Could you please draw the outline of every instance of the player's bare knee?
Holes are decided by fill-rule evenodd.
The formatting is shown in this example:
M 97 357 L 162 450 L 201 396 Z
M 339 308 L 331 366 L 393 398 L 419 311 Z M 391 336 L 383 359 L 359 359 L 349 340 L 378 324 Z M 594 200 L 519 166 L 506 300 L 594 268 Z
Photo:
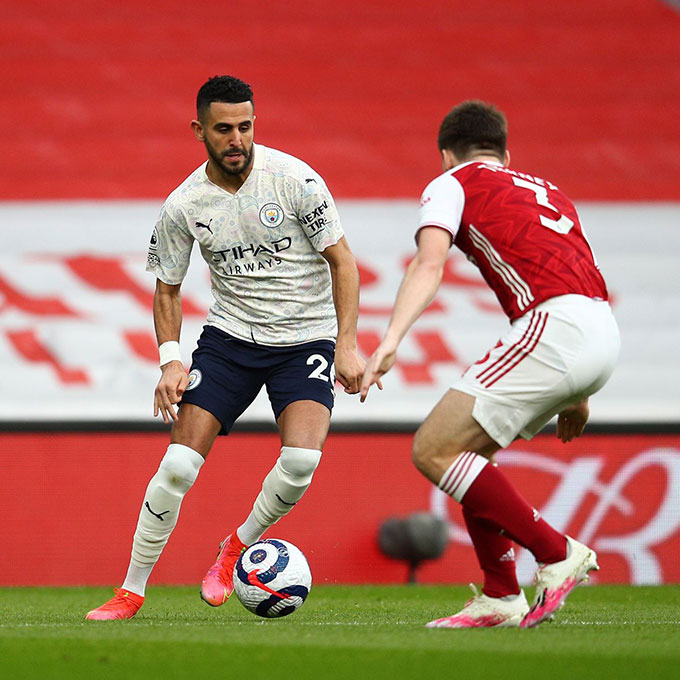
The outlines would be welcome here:
M 429 477 L 429 472 L 432 466 L 432 462 L 434 455 L 433 446 L 427 442 L 425 437 L 420 434 L 420 430 L 418 430 L 414 438 L 412 449 L 412 461 L 417 469 L 422 473 Z
M 442 473 L 464 449 L 455 442 L 433 442 L 417 432 L 415 436 L 412 451 L 412 460 L 417 469 L 427 477 L 433 481 L 438 481 Z

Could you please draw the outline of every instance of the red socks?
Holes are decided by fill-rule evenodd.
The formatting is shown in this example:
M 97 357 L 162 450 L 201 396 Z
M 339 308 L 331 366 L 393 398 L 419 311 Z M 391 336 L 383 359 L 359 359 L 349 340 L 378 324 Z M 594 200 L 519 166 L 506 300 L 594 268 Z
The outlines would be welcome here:
M 471 452 L 465 452 L 446 470 L 439 484 L 440 488 L 457 500 L 478 520 L 483 520 L 503 530 L 506 536 L 532 552 L 537 562 L 545 564 L 560 561 L 566 558 L 566 537 L 555 530 L 540 517 L 539 513 L 524 500 L 500 471 L 483 457 Z
M 463 506 L 463 516 L 477 556 L 479 564 L 484 574 L 483 594 L 497 599 L 506 596 L 516 595 L 521 591 L 516 577 L 515 562 L 515 553 L 512 541 L 500 532 L 499 528 L 477 517 L 468 509 Z

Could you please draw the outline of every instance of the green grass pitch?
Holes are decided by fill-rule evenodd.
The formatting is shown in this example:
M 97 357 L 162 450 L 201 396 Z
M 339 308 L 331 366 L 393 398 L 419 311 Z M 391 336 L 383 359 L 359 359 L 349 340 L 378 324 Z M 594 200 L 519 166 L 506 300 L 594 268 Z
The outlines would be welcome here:
M 583 587 L 574 592 L 554 621 L 533 630 L 435 630 L 423 628 L 426 621 L 456 611 L 470 595 L 466 587 L 422 586 L 315 586 L 303 608 L 290 617 L 274 621 L 258 619 L 233 600 L 215 610 L 200 602 L 196 587 L 150 587 L 144 608 L 134 620 L 121 622 L 84 622 L 84 613 L 110 597 L 112 591 L 102 588 L 0 588 L 0 678 L 17 679 L 142 678 L 146 680 L 188 678 L 295 680 L 349 678 L 483 678 L 487 679 L 608 678 L 640 680 L 644 677 L 676 677 L 680 663 L 680 586 L 646 587 L 605 586 Z

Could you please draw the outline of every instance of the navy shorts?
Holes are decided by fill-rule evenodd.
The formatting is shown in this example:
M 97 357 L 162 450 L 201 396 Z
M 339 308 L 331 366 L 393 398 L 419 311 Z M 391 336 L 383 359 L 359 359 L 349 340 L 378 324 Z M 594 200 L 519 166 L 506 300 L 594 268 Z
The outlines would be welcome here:
M 223 426 L 219 434 L 227 435 L 236 420 L 252 402 L 265 384 L 275 418 L 293 401 L 310 400 L 324 404 L 331 412 L 334 402 L 334 343 L 326 339 L 292 346 L 265 346 L 241 340 L 213 326 L 205 325 L 193 355 L 188 385 L 180 404 L 190 403 L 205 409 L 216 417 Z

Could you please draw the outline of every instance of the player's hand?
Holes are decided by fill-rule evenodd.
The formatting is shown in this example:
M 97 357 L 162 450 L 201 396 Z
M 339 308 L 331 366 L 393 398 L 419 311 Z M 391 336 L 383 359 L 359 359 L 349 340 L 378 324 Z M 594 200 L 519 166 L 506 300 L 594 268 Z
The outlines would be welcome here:
M 171 361 L 161 367 L 162 374 L 156 387 L 154 397 L 154 418 L 160 413 L 163 419 L 166 424 L 177 420 L 178 418 L 174 405 L 180 401 L 188 383 L 188 376 L 182 363 L 178 361 Z
M 345 347 L 338 345 L 335 352 L 335 371 L 336 379 L 343 387 L 345 392 L 349 394 L 358 394 L 366 363 L 354 347 Z
M 557 424 L 557 436 L 564 443 L 568 442 L 581 435 L 588 420 L 589 414 L 589 410 L 588 399 L 583 400 L 583 401 L 568 407 L 559 413 Z
M 369 389 L 375 383 L 379 389 L 383 389 L 380 378 L 392 367 L 396 359 L 396 347 L 386 343 L 383 341 L 370 358 L 367 366 L 364 372 L 360 390 L 360 401 L 363 403 L 366 399 Z

